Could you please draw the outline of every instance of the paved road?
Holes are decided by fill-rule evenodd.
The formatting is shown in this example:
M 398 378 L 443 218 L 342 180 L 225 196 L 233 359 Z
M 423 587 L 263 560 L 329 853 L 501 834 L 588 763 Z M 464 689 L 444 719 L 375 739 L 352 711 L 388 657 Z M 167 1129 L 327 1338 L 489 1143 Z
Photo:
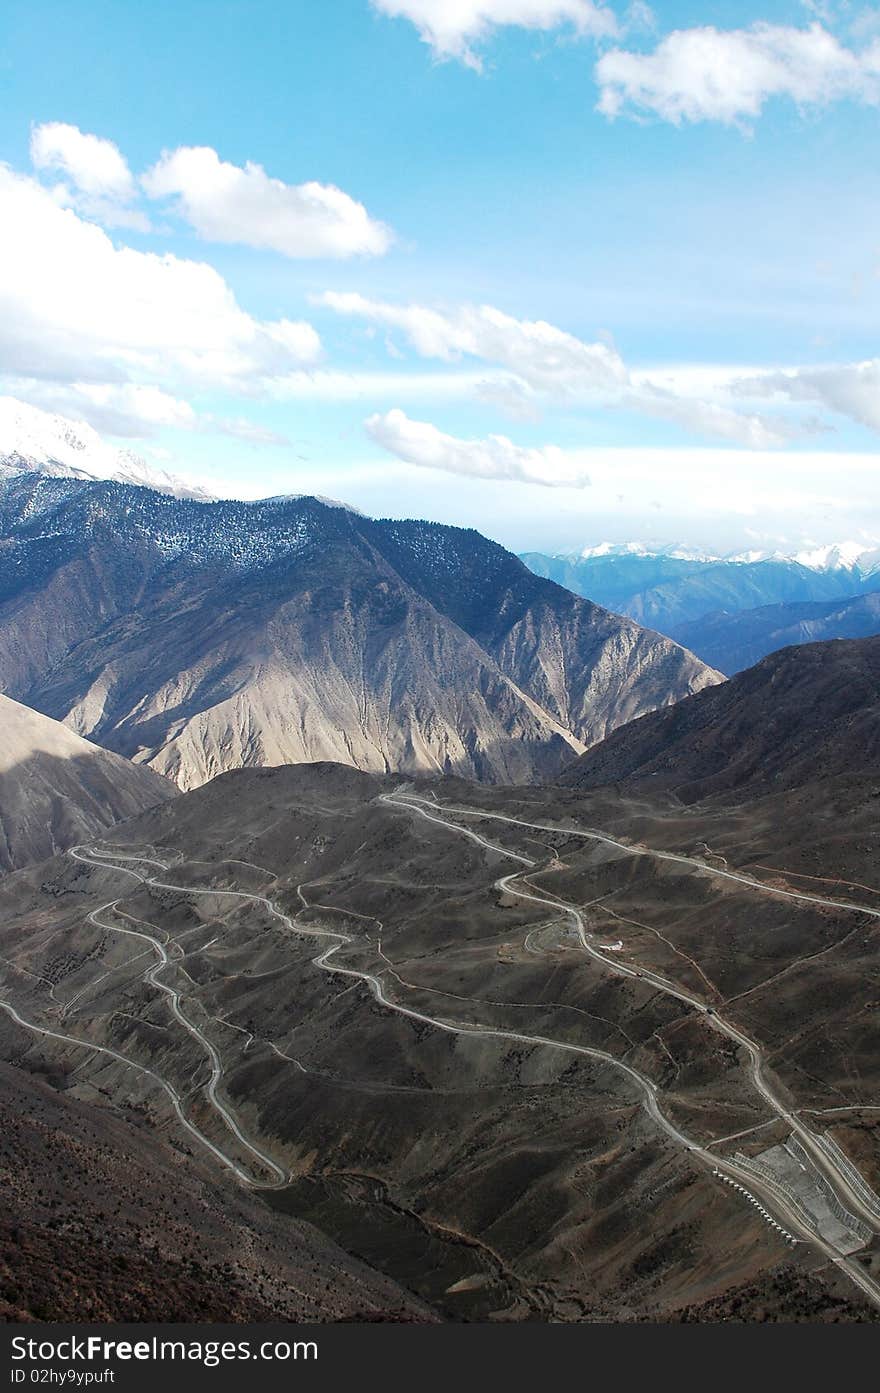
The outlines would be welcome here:
M 523 872 L 512 872 L 495 882 L 499 890 L 569 915 L 575 925 L 581 945 L 589 955 L 617 974 L 638 978 L 702 1013 L 708 1024 L 747 1050 L 753 1082 L 772 1111 L 795 1131 L 839 1196 L 876 1229 L 877 1215 L 865 1204 L 844 1171 L 836 1166 L 810 1130 L 775 1096 L 763 1072 L 763 1061 L 758 1044 L 712 1009 L 711 1015 L 703 1000 L 650 970 L 634 968 L 604 954 L 589 941 L 582 913 L 576 905 L 513 884 Z M 767 888 L 747 877 L 706 867 L 702 862 L 640 847 L 636 849 L 598 832 L 581 833 L 472 809 L 444 806 L 442 810 L 458 815 L 487 818 L 559 835 L 560 831 L 608 843 L 624 851 L 678 861 L 726 879 L 736 880 L 755 890 L 861 912 L 862 906 Z M 763 1189 L 785 1213 L 789 1227 L 805 1236 L 844 1271 L 880 1307 L 880 1286 L 864 1273 L 858 1264 L 848 1260 L 811 1230 L 806 1230 L 788 1204 L 783 1192 L 768 1184 L 757 1185 L 754 1175 L 725 1158 L 723 1168 L 754 1189 Z M 474 839 L 476 834 L 441 816 L 441 805 L 406 791 L 380 795 L 380 802 L 406 807 L 432 822 Z M 638 1076 L 652 1091 L 648 1111 L 665 1132 L 697 1156 L 721 1168 L 719 1161 L 668 1121 L 656 1105 L 656 1086 L 642 1075 Z M 483 838 L 478 838 L 484 847 L 506 857 L 535 866 L 535 862 Z M 867 910 L 870 914 L 880 917 L 880 911 Z
M 256 1182 L 206 1136 L 190 1122 L 183 1110 L 181 1097 L 175 1088 L 155 1071 L 132 1060 L 109 1047 L 103 1046 L 38 1025 L 22 1016 L 10 1002 L 0 1000 L 0 1007 L 20 1026 L 38 1035 L 111 1057 L 115 1061 L 148 1077 L 162 1088 L 170 1099 L 174 1110 L 183 1127 L 193 1136 L 198 1143 L 210 1151 L 223 1165 L 231 1170 L 243 1183 L 251 1185 Z
M 329 961 L 343 947 L 357 941 L 350 934 L 298 923 L 299 915 L 311 909 L 300 884 L 296 890 L 303 908 L 296 916 L 287 915 L 270 898 L 255 893 L 175 884 L 114 864 L 122 860 L 168 869 L 164 864 L 117 851 L 100 854 L 78 846 L 71 853 L 81 862 L 129 873 L 142 883 L 188 895 L 226 897 L 261 905 L 293 934 L 331 940 L 312 962 L 327 972 L 365 982 L 377 1002 L 388 1010 L 451 1034 L 544 1047 L 595 1060 L 623 1074 L 638 1090 L 647 1113 L 663 1132 L 712 1170 L 722 1171 L 763 1196 L 785 1217 L 785 1227 L 811 1244 L 836 1265 L 880 1308 L 880 1288 L 857 1264 L 844 1257 L 804 1224 L 790 1207 L 783 1191 L 727 1159 L 722 1160 L 687 1135 L 661 1111 L 656 1084 L 649 1077 L 605 1051 L 543 1036 L 446 1020 L 410 1008 L 388 997 L 379 975 Z M 19 1024 L 40 1034 L 104 1053 L 154 1079 L 167 1092 L 184 1127 L 248 1185 L 258 1184 L 186 1119 L 178 1093 L 162 1076 L 110 1049 L 44 1028 L 24 1019 L 8 1002 L 0 1004 Z M 517 887 L 513 893 L 579 916 L 578 907 L 522 891 Z M 485 847 L 531 866 L 536 863 L 478 837 Z M 278 1173 L 284 1174 L 233 1127 L 237 1136 Z M 477 836 L 451 822 L 433 818 L 458 835 Z M 383 795 L 383 800 L 414 808 L 411 802 Z M 119 901 L 113 901 L 93 913 L 101 913 Z M 235 1122 L 226 1111 L 225 1120 Z M 154 947 L 163 948 L 154 938 Z M 502 877 L 502 884 L 513 877 Z
M 876 1208 L 864 1199 L 860 1190 L 812 1131 L 778 1098 L 766 1078 L 761 1050 L 758 1044 L 701 998 L 647 968 L 632 968 L 598 950 L 588 939 L 583 918 L 576 906 L 512 887 L 513 875 L 500 879 L 498 886 L 523 899 L 564 909 L 575 923 L 580 941 L 585 951 L 618 975 L 638 977 L 703 1014 L 706 1023 L 745 1049 L 749 1057 L 751 1076 L 758 1092 L 773 1112 L 795 1132 L 822 1174 L 843 1197 L 848 1207 L 876 1230 L 878 1219 Z M 713 876 L 738 882 L 752 891 L 865 914 L 880 919 L 880 911 L 849 902 L 824 899 L 818 896 L 778 889 L 737 873 L 706 866 L 702 861 L 641 846 L 633 847 L 593 830 L 585 832 L 565 829 L 568 835 L 597 840 L 638 856 L 654 856 L 662 860 L 672 860 Z M 381 796 L 381 801 L 393 804 L 405 803 L 428 820 L 471 837 L 475 834 L 440 816 L 441 806 L 409 792 L 396 792 Z M 488 819 L 558 834 L 562 829 L 475 809 L 451 807 L 442 809 L 453 814 Z M 484 846 L 520 862 L 528 859 L 479 838 Z
M 94 909 L 86 919 L 100 929 L 147 942 L 159 959 L 144 972 L 144 980 L 167 997 L 174 1016 L 208 1056 L 211 1072 L 205 1091 L 214 1110 L 244 1148 L 274 1176 L 276 1185 L 288 1184 L 289 1176 L 269 1155 L 246 1136 L 231 1110 L 217 1093 L 224 1072 L 221 1059 L 214 1045 L 196 1024 L 187 1017 L 182 1008 L 180 992 L 157 979 L 160 973 L 172 963 L 165 946 L 158 938 L 142 929 L 127 929 L 117 922 L 107 923 L 100 917 L 107 913 L 118 913 L 119 898 Z M 244 1182 L 266 1188 L 265 1178 L 249 1175 L 229 1156 L 183 1116 L 181 1097 L 169 1082 L 153 1071 L 132 1061 L 115 1051 L 89 1045 L 154 1078 L 172 1099 L 177 1115 L 191 1133 Z M 144 885 L 151 879 L 128 866 L 115 865 L 116 860 L 132 861 L 164 870 L 168 869 L 164 863 L 114 852 L 112 862 L 78 847 L 69 852 L 73 858 L 85 864 L 104 867 L 132 877 Z M 65 1041 L 87 1046 L 89 1042 L 38 1027 L 16 1016 L 20 1024 L 27 1024 L 29 1028 Z M 81 998 L 82 991 L 67 1006 Z
M 772 886 L 747 875 L 713 866 L 700 859 L 622 841 L 599 831 L 532 822 L 480 809 L 439 804 L 436 800 L 429 801 L 407 790 L 396 790 L 389 794 L 380 795 L 379 801 L 390 803 L 408 802 L 432 808 L 436 812 L 443 812 L 485 820 L 496 821 L 560 836 L 596 841 L 616 848 L 628 854 L 681 864 L 712 877 L 734 881 L 760 893 L 864 914 L 880 919 L 880 910 L 850 901 L 837 900 Z M 480 841 L 486 846 L 514 859 L 532 864 L 536 863 L 506 849 L 487 842 L 468 829 L 458 828 L 459 832 Z M 428 818 L 450 828 L 457 825 L 441 818 Z

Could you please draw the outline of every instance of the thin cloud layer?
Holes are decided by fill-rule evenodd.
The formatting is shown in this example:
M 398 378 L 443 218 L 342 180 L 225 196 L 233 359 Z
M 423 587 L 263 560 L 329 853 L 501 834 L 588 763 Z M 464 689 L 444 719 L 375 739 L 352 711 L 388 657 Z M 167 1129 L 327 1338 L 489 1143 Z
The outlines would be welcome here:
M 408 19 L 415 25 L 421 39 L 430 46 L 437 59 L 456 59 L 477 70 L 481 69 L 482 63 L 476 48 L 498 28 L 511 26 L 538 31 L 550 31 L 565 27 L 580 36 L 610 37 L 617 33 L 618 27 L 614 14 L 602 3 L 595 4 L 590 0 L 372 0 L 373 8 L 385 16 Z
M 566 452 L 552 445 L 535 448 L 520 447 L 503 435 L 491 435 L 482 439 L 462 439 L 443 433 L 430 423 L 412 420 L 398 408 L 383 414 L 374 414 L 365 421 L 366 432 L 376 443 L 408 464 L 472 478 L 523 482 L 550 487 L 584 487 L 590 483 L 586 470 Z
M 447 312 L 416 304 L 402 306 L 371 300 L 357 293 L 326 292 L 314 301 L 343 316 L 354 317 L 400 330 L 419 356 L 453 362 L 467 356 L 503 366 L 529 388 L 558 398 L 590 396 L 619 388 L 627 383 L 627 371 L 617 351 L 604 342 L 587 343 L 545 321 L 519 320 L 491 306 L 463 306 Z
M 511 414 L 527 419 L 529 406 L 539 402 L 614 407 L 673 422 L 696 435 L 719 438 L 756 449 L 784 444 L 793 432 L 783 423 L 720 403 L 679 395 L 630 372 L 617 350 L 602 341 L 588 343 L 544 321 L 520 321 L 490 306 L 465 306 L 446 312 L 419 305 L 398 306 L 368 299 L 357 293 L 324 292 L 315 302 L 338 313 L 400 330 L 419 356 L 452 362 L 470 356 L 505 369 L 511 377 L 479 386 L 476 393 L 482 400 L 514 408 Z
M 611 118 L 625 112 L 655 115 L 671 123 L 710 121 L 734 124 L 756 119 L 769 99 L 784 96 L 805 108 L 847 99 L 871 105 L 880 103 L 880 39 L 857 51 L 844 45 L 819 22 L 804 29 L 760 22 L 737 30 L 719 30 L 711 25 L 675 31 L 663 38 L 652 52 L 644 53 L 616 48 L 604 54 L 595 65 L 599 91 L 598 109 Z
M 788 369 L 740 379 L 734 389 L 741 395 L 815 405 L 847 418 L 874 431 L 880 431 L 880 359 L 871 359 L 859 363 Z

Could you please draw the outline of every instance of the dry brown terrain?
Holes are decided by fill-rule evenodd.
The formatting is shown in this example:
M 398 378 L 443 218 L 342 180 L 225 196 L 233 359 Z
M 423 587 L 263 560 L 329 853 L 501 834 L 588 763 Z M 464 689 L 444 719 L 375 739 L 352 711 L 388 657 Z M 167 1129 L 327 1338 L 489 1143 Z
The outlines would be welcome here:
M 0 694 L 0 873 L 40 860 L 176 794 L 177 790 L 169 781 L 81 738 L 59 723 Z
M 414 521 L 376 521 L 312 498 L 197 503 L 111 482 L 99 484 L 25 476 L 0 483 L 0 685 L 5 693 L 55 718 L 97 743 L 152 768 L 188 790 L 229 769 L 331 760 L 374 772 L 454 773 L 488 782 L 513 783 L 548 777 L 617 725 L 722 679 L 682 647 L 531 574 L 514 555 L 473 531 Z
M 585 790 L 617 783 L 654 792 L 671 791 L 685 804 L 713 798 L 724 804 L 858 773 L 875 774 L 880 789 L 880 636 L 807 645 L 780 650 L 722 685 L 639 719 L 611 735 L 563 772 L 562 783 Z
M 413 789 L 442 815 L 442 824 L 385 799 L 400 783 L 324 765 L 231 774 L 113 831 L 102 868 L 62 856 L 0 884 L 2 996 L 33 1024 L 108 1048 L 163 1077 L 182 1099 L 185 1116 L 251 1180 L 275 1215 L 307 1222 L 449 1320 L 873 1319 L 873 1309 L 844 1273 L 806 1241 L 792 1250 L 753 1207 L 655 1122 L 616 1059 L 652 1081 L 671 1125 L 718 1159 L 761 1152 L 787 1133 L 756 1092 L 746 1055 L 699 1010 L 585 955 L 566 916 L 498 889 L 499 877 L 521 871 L 538 891 L 580 904 L 596 945 L 620 945 L 613 962 L 660 975 L 723 1012 L 764 1047 L 774 1087 L 817 1132 L 828 1129 L 874 1187 L 880 1184 L 876 918 L 792 902 L 573 834 L 600 826 L 621 839 L 692 855 L 696 863 L 744 867 L 768 884 L 795 884 L 793 872 L 871 882 L 859 792 L 849 787 L 849 830 L 837 818 L 835 844 L 823 843 L 820 814 L 792 830 L 772 804 L 714 814 L 633 796 L 544 789 L 491 790 L 447 779 Z M 64 1092 L 115 1115 L 136 1106 L 141 1128 L 161 1128 L 167 1145 L 196 1150 L 155 1081 L 115 1058 L 38 1035 L 0 1015 L 1 1053 L 23 1070 L 49 1069 Z M 217 1097 L 241 1127 L 238 1138 L 210 1098 L 210 1061 L 203 1043 L 181 1024 L 162 985 L 175 990 L 186 1019 L 214 1045 L 223 1067 Z M 548 833 L 449 811 L 458 806 L 551 825 Z M 201 1149 L 220 1186 L 240 1197 L 242 1185 Z M 126 863 L 181 890 L 145 884 L 117 869 Z M 534 864 L 533 868 L 461 835 L 462 827 Z M 877 1275 L 876 1240 L 852 1260 Z M 156 937 L 172 960 L 159 970 L 157 950 L 131 930 Z M 169 868 L 119 861 L 121 850 Z M 266 896 L 287 919 L 247 895 Z M 372 974 L 388 1004 L 359 975 Z
M 246 1191 L 225 1186 L 209 1164 L 162 1130 L 146 1124 L 142 1108 L 122 1101 L 118 1109 L 84 1101 L 58 1064 L 30 1059 L 28 1070 L 1 1064 L 0 1155 L 3 1201 L 0 1207 L 0 1321 L 197 1321 L 425 1320 L 431 1315 L 393 1282 L 353 1261 L 309 1225 L 280 1220 Z

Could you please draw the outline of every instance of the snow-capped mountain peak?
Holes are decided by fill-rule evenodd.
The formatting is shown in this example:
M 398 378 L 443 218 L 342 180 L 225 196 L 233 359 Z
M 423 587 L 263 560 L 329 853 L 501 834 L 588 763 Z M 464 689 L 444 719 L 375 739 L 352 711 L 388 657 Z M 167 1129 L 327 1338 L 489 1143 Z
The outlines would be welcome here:
M 127 448 L 119 448 L 107 442 L 88 424 L 46 411 L 9 396 L 0 396 L 0 477 L 23 473 L 37 473 L 53 477 L 89 480 L 110 480 L 137 485 L 179 497 L 207 501 L 212 497 L 205 489 L 187 482 L 163 470 L 153 468 L 139 455 Z
M 663 544 L 634 541 L 620 543 L 608 541 L 585 547 L 577 554 L 555 553 L 555 558 L 584 562 L 603 559 L 639 558 L 644 559 L 661 558 L 704 563 L 719 563 L 750 565 L 771 561 L 799 565 L 813 571 L 828 571 L 851 570 L 867 576 L 880 569 L 880 539 L 845 541 L 823 545 L 807 546 L 799 550 L 763 549 L 755 548 L 733 553 L 714 553 L 675 543 Z
M 602 542 L 596 545 L 583 548 L 579 554 L 579 560 L 588 560 L 615 557 L 666 557 L 679 560 L 712 562 L 721 558 L 701 550 L 674 543 L 659 545 L 633 541 L 623 543 Z
M 876 542 L 867 546 L 864 541 L 847 541 L 839 543 L 803 550 L 797 553 L 793 559 L 802 565 L 814 570 L 854 569 L 866 574 L 874 570 L 880 563 L 880 549 Z

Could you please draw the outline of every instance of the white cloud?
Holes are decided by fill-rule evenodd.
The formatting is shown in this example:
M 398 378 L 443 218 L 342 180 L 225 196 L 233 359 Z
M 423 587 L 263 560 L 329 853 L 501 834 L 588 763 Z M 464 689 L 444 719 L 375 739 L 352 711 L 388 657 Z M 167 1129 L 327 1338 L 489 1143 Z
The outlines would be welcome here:
M 733 125 L 757 117 L 768 99 L 784 95 L 805 108 L 847 98 L 871 105 L 880 103 L 880 42 L 873 42 L 859 52 L 847 47 L 818 22 L 804 29 L 760 22 L 747 28 L 723 31 L 711 26 L 673 31 L 649 54 L 616 49 L 603 54 L 595 68 L 600 91 L 598 109 L 611 118 L 626 110 L 653 113 L 674 124 L 711 120 Z
M 602 3 L 595 4 L 590 0 L 372 0 L 373 8 L 386 16 L 407 18 L 415 25 L 422 40 L 429 45 L 437 59 L 457 59 L 478 71 L 483 65 L 473 46 L 487 39 L 496 28 L 511 26 L 540 31 L 554 30 L 566 26 L 580 36 L 608 37 L 618 32 L 615 17 Z
M 288 436 L 257 424 L 245 418 L 238 417 L 234 418 L 211 418 L 206 424 L 206 428 L 216 430 L 220 433 L 256 446 L 289 446 L 291 442 Z
M 253 394 L 267 390 L 274 379 L 319 359 L 321 343 L 312 325 L 298 321 L 258 321 L 241 308 L 220 273 L 204 263 L 116 246 L 102 229 L 62 207 L 39 184 L 0 165 L 0 199 L 5 213 L 0 221 L 0 373 L 67 383 L 135 383 L 179 392 L 182 385 L 225 388 L 234 393 Z
M 752 449 L 761 450 L 782 446 L 803 432 L 787 421 L 755 413 L 745 413 L 715 401 L 679 395 L 661 387 L 645 384 L 623 403 L 639 412 L 680 425 L 692 434 L 714 437 Z
M 877 488 L 878 453 L 798 451 L 784 453 L 716 447 L 590 447 L 567 453 L 573 464 L 590 476 L 589 488 L 543 488 L 515 480 L 500 486 L 495 478 L 455 476 L 433 468 L 420 469 L 377 451 L 375 458 L 353 456 L 348 445 L 342 458 L 298 465 L 292 478 L 287 467 L 264 476 L 263 491 L 316 492 L 343 498 L 374 516 L 425 517 L 459 526 L 472 526 L 517 551 L 575 551 L 602 541 L 628 542 L 637 537 L 652 544 L 675 543 L 721 554 L 756 547 L 796 551 L 810 539 L 813 546 L 862 536 L 866 547 L 880 535 L 880 492 Z M 258 490 L 251 472 L 235 487 L 243 494 L 255 497 Z M 652 500 L 663 502 L 655 516 Z
M 383 414 L 374 414 L 365 423 L 367 432 L 376 443 L 409 464 L 474 478 L 523 482 L 551 487 L 583 487 L 590 483 L 586 471 L 572 456 L 555 446 L 532 448 L 518 446 L 505 436 L 491 435 L 483 439 L 462 439 L 445 434 L 430 423 L 411 420 L 398 408 Z
M 58 122 L 35 125 L 31 131 L 30 152 L 34 169 L 62 174 L 69 182 L 56 184 L 53 193 L 58 202 L 69 205 L 111 227 L 122 226 L 146 230 L 149 223 L 143 213 L 131 206 L 137 195 L 135 182 L 127 163 L 116 145 L 110 140 L 83 132 L 75 126 Z
M 452 362 L 468 356 L 497 364 L 511 372 L 532 391 L 540 391 L 557 398 L 594 396 L 625 387 L 627 371 L 617 351 L 604 342 L 587 343 L 544 321 L 518 320 L 491 306 L 462 306 L 449 313 L 419 305 L 398 306 L 368 299 L 357 293 L 326 292 L 314 301 L 340 314 L 361 318 L 400 330 L 420 356 Z
M 37 125 L 32 129 L 30 147 L 32 161 L 36 169 L 54 169 L 62 172 L 72 179 L 75 186 L 83 193 L 126 201 L 133 198 L 135 191 L 134 181 L 127 164 L 116 145 L 109 140 L 81 132 L 76 126 L 55 122 Z
M 875 431 L 880 431 L 880 359 L 871 359 L 860 363 L 789 369 L 742 378 L 733 388 L 737 394 L 800 403 L 811 403 L 846 417 Z
M 197 420 L 196 413 L 190 404 L 156 387 L 129 383 L 107 383 L 73 382 L 67 384 L 10 376 L 4 378 L 4 387 L 17 397 L 43 409 L 86 422 L 95 429 L 112 435 L 133 438 L 145 438 L 163 426 L 189 430 L 195 428 Z
M 382 255 L 393 240 L 389 228 L 369 216 L 365 207 L 340 189 L 314 181 L 292 186 L 269 176 L 259 164 L 249 162 L 242 168 L 221 160 L 215 150 L 208 147 L 184 147 L 165 152 L 140 182 L 151 199 L 174 198 L 176 211 L 206 240 L 272 249 L 292 258 L 345 258 L 357 255 Z
M 542 401 L 612 406 L 675 422 L 693 434 L 719 438 L 753 448 L 767 448 L 785 443 L 794 433 L 785 422 L 741 411 L 736 405 L 676 391 L 672 383 L 654 383 L 644 374 L 631 373 L 615 348 L 602 341 L 588 343 L 544 321 L 520 321 L 490 306 L 461 307 L 449 313 L 419 305 L 397 306 L 369 300 L 357 293 L 325 292 L 315 302 L 344 315 L 362 318 L 400 330 L 420 356 L 450 361 L 469 356 L 493 363 L 507 374 L 479 381 L 475 395 L 522 419 L 535 419 L 537 405 Z

